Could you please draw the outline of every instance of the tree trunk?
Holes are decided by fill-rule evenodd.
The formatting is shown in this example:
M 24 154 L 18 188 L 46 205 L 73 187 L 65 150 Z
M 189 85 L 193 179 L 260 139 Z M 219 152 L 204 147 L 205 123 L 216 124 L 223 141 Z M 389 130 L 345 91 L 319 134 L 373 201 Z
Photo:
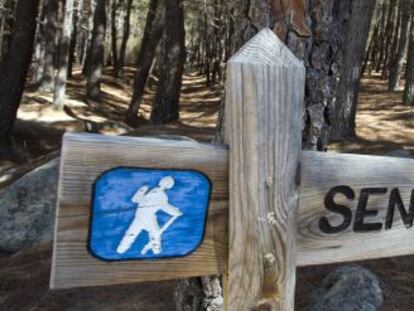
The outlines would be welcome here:
M 391 49 L 393 38 L 396 17 L 395 17 L 397 9 L 397 0 L 390 0 L 389 9 L 387 19 L 387 24 L 385 32 L 385 45 L 384 58 L 382 68 L 382 74 L 381 78 L 385 80 L 388 76 L 388 66 L 390 57 L 393 52 Z
M 411 8 L 413 1 L 411 0 L 401 0 L 400 8 L 401 14 L 401 28 L 399 42 L 397 51 L 394 56 L 390 61 L 389 72 L 388 89 L 391 91 L 395 91 L 398 87 L 399 82 L 405 54 L 407 47 L 407 43 L 409 35 L 410 25 Z
M 66 0 L 65 9 L 65 13 L 63 21 L 63 26 L 62 35 L 59 47 L 60 52 L 59 53 L 58 66 L 55 81 L 55 87 L 54 94 L 53 105 L 55 109 L 63 109 L 64 102 L 66 91 L 66 84 L 68 72 L 69 55 L 70 51 L 70 46 L 72 34 L 73 20 L 74 0 Z
M 87 41 L 85 45 L 85 49 L 84 54 L 85 54 L 82 72 L 82 74 L 86 76 L 87 74 L 88 69 L 90 61 L 90 57 L 89 53 L 91 49 L 92 37 L 93 34 L 94 20 L 95 7 L 94 0 L 86 0 L 88 3 L 88 11 L 86 15 L 87 17 Z
M 44 64 L 45 46 L 45 33 L 44 35 L 45 30 L 46 18 L 47 5 L 47 1 L 45 0 L 43 3 L 36 34 L 36 40 L 34 52 L 34 59 L 36 62 L 36 67 L 34 73 L 34 80 L 36 85 L 40 85 L 41 81 L 43 77 Z M 0 40 L 1 42 L 1 37 Z
M 57 31 L 56 31 L 58 20 L 59 0 L 47 0 L 46 17 L 46 22 L 44 34 L 45 46 L 44 62 L 43 75 L 40 81 L 39 90 L 46 92 L 52 92 L 54 87 L 55 62 L 56 44 L 56 37 Z
M 135 76 L 133 88 L 133 94 L 127 114 L 127 121 L 130 126 L 138 126 L 138 116 L 137 116 L 144 93 L 146 83 L 148 79 L 155 57 L 155 53 L 164 29 L 165 4 L 165 0 L 151 0 L 145 26 L 144 33 L 138 58 L 137 69 Z
M 39 0 L 18 0 L 15 12 L 15 19 L 10 44 L 10 48 L 5 59 L 0 68 L 0 154 L 8 154 L 12 153 L 11 134 L 15 121 L 18 108 L 23 94 L 27 74 L 31 63 L 36 27 L 36 20 Z
M 6 0 L 4 6 L 5 10 L 2 23 L 3 30 L 2 40 L 1 38 L 2 43 L 0 47 L 1 51 L 0 52 L 1 58 L 0 60 L 2 61 L 5 59 L 10 48 L 11 40 L 11 30 L 13 27 L 14 19 L 15 5 L 15 1 L 13 0 Z
M 385 41 L 386 39 L 385 32 L 386 34 L 387 17 L 388 10 L 386 2 L 386 0 L 384 0 L 384 2 L 382 5 L 381 30 L 379 34 L 379 45 L 377 62 L 376 64 L 375 71 L 380 72 L 383 61 L 385 52 L 384 53 L 385 47 Z
M 403 104 L 408 105 L 414 105 L 414 4 L 411 9 L 412 14 L 411 21 L 409 41 L 408 51 L 407 55 L 406 76 L 406 81 L 403 96 Z
M 166 4 L 165 29 L 163 39 L 163 46 L 162 55 L 160 61 L 160 75 L 157 87 L 157 92 L 154 101 L 151 113 L 151 121 L 154 125 L 158 125 L 177 120 L 179 119 L 179 103 L 182 80 L 183 69 L 185 60 L 185 38 L 184 19 L 183 4 L 182 0 L 168 0 Z
M 353 137 L 355 134 L 355 120 L 360 80 L 363 73 L 362 70 L 363 63 L 370 26 L 372 14 L 375 6 L 375 0 L 366 0 L 362 1 L 352 1 L 351 16 L 347 24 L 345 41 L 343 45 L 343 63 L 338 88 L 336 95 L 336 102 L 331 111 L 332 129 L 332 139 L 341 139 Z
M 119 76 L 121 71 L 123 68 L 125 61 L 126 50 L 127 44 L 130 34 L 130 22 L 132 6 L 132 0 L 127 0 L 126 7 L 126 11 L 124 16 L 123 29 L 123 33 L 121 45 L 119 58 L 116 66 L 115 67 L 115 73 L 117 77 Z
M 81 29 L 80 17 L 81 15 L 83 4 L 83 0 L 78 0 L 77 4 L 76 9 L 73 14 L 73 22 L 70 46 L 69 58 L 68 69 L 68 75 L 67 73 L 68 78 L 72 78 L 73 66 L 74 62 L 75 64 L 75 55 L 78 42 L 79 29 Z
M 344 83 L 349 80 L 355 85 L 360 76 L 360 67 L 354 77 L 341 68 L 348 66 L 344 60 L 348 58 L 348 63 L 361 65 L 364 53 L 359 51 L 353 56 L 346 56 L 343 51 L 349 43 L 345 41 L 347 29 L 352 29 L 347 22 L 351 16 L 351 2 L 357 7 L 363 6 L 367 9 L 372 7 L 372 1 L 357 1 L 343 0 L 339 1 L 331 0 L 324 0 L 309 2 L 305 0 L 292 0 L 288 2 L 277 0 L 272 1 L 273 12 L 266 2 L 258 0 L 240 2 L 233 10 L 235 30 L 233 36 L 232 53 L 264 26 L 274 25 L 274 30 L 299 59 L 303 60 L 307 68 L 305 107 L 305 128 L 303 134 L 304 149 L 312 149 L 325 150 L 328 142 L 332 126 L 341 119 L 336 117 L 334 108 L 340 79 Z M 362 51 L 366 47 L 361 37 L 359 43 L 355 42 L 354 47 L 363 46 Z M 365 11 L 365 23 L 370 24 L 366 14 L 372 15 L 372 12 Z M 355 100 L 355 92 L 353 90 L 351 102 Z M 346 77 L 345 73 L 351 76 Z
M 120 3 L 116 0 L 112 0 L 111 17 L 111 51 L 113 69 L 118 67 L 118 62 L 117 37 L 117 10 L 119 6 Z M 115 69 L 115 74 L 116 78 L 118 76 L 116 70 Z
M 106 25 L 106 0 L 97 0 L 97 3 L 94 16 L 94 25 L 91 44 L 90 49 L 88 53 L 90 58 L 89 61 L 87 73 L 87 95 L 88 99 L 95 100 L 100 100 L 101 94 L 101 89 L 100 87 L 103 67 L 104 57 L 104 45 Z
M 372 72 L 376 63 L 378 53 L 380 38 L 380 34 L 382 27 L 381 20 L 382 22 L 382 8 L 383 0 L 379 0 L 381 1 L 376 1 L 375 9 L 371 20 L 371 24 L 370 29 L 372 32 L 368 39 L 369 44 L 367 49 L 362 71 L 363 75 L 367 70 L 368 76 L 372 76 Z

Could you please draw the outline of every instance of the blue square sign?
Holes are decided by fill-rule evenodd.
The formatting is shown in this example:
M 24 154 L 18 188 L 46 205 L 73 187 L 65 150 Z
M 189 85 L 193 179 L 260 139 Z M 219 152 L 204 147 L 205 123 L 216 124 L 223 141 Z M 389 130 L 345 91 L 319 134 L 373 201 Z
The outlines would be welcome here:
M 103 173 L 95 182 L 94 187 L 89 239 L 89 249 L 92 254 L 99 259 L 111 261 L 133 259 L 149 259 L 186 256 L 196 250 L 202 242 L 204 234 L 211 189 L 211 183 L 207 176 L 200 172 L 194 170 L 154 169 L 133 168 L 119 167 Z

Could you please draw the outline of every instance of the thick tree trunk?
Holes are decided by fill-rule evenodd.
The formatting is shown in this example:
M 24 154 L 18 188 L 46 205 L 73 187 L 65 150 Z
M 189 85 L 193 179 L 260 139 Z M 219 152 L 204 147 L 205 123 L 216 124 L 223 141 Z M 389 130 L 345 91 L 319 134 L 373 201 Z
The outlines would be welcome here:
M 346 34 L 342 52 L 343 54 L 343 63 L 338 87 L 336 95 L 336 102 L 331 111 L 332 129 L 332 139 L 343 139 L 355 136 L 355 120 L 360 80 L 363 73 L 362 70 L 367 41 L 372 15 L 375 5 L 375 0 L 365 0 L 363 1 L 352 1 L 351 16 L 348 22 L 345 30 Z
M 123 68 L 125 61 L 126 50 L 127 44 L 130 34 L 130 22 L 132 6 L 132 0 L 125 0 L 127 1 L 126 5 L 124 18 L 123 25 L 123 33 L 120 50 L 119 58 L 117 63 L 115 67 L 115 72 L 116 76 L 119 76 L 121 71 Z
M 12 152 L 11 139 L 11 132 L 13 128 L 17 112 L 23 94 L 27 74 L 31 63 L 36 27 L 36 20 L 39 0 L 18 0 L 15 12 L 15 20 L 10 43 L 10 48 L 4 61 L 1 65 L 0 72 L 0 155 L 9 154 Z
M 165 4 L 165 0 L 151 0 L 145 26 L 144 33 L 138 58 L 137 69 L 135 76 L 133 88 L 133 94 L 127 114 L 127 121 L 130 126 L 138 126 L 138 116 L 137 116 L 144 93 L 145 88 L 155 57 L 155 53 L 164 29 Z
M 66 84 L 68 72 L 69 55 L 70 51 L 70 46 L 72 35 L 73 20 L 74 0 L 66 0 L 65 9 L 65 13 L 63 21 L 63 25 L 62 36 L 59 47 L 59 53 L 58 66 L 55 81 L 55 87 L 54 94 L 53 105 L 55 109 L 63 109 L 64 102 L 66 91 Z
M 372 7 L 372 1 L 357 1 L 343 0 L 339 1 L 331 0 L 324 0 L 309 2 L 305 0 L 293 0 L 289 1 L 277 0 L 272 1 L 273 12 L 266 2 L 258 0 L 249 1 L 243 0 L 234 8 L 233 15 L 235 28 L 232 47 L 232 54 L 236 50 L 262 27 L 273 25 L 276 33 L 298 57 L 303 60 L 307 68 L 305 108 L 305 127 L 303 135 L 304 148 L 324 150 L 329 140 L 331 129 L 335 122 L 339 122 L 340 118 L 336 118 L 334 107 L 336 100 L 339 81 L 346 82 L 355 85 L 359 78 L 365 44 L 361 38 L 352 46 L 362 48 L 362 55 L 360 51 L 353 56 L 344 54 L 345 48 L 350 43 L 345 41 L 351 9 L 352 2 L 357 8 L 363 6 L 367 9 Z M 348 59 L 348 64 L 359 64 L 358 72 L 354 75 L 341 69 L 347 65 L 345 59 Z M 365 11 L 365 21 L 359 24 L 370 24 L 366 14 L 372 15 L 370 11 Z M 351 102 L 356 98 L 354 89 Z M 348 79 L 345 75 L 341 80 L 341 75 L 348 73 Z M 357 16 L 360 20 L 363 16 Z M 361 36 L 358 30 L 358 38 Z
M 407 47 L 408 36 L 409 37 L 411 9 L 413 1 L 411 0 L 400 0 L 401 2 L 400 6 L 401 16 L 401 27 L 400 36 L 399 40 L 398 47 L 394 56 L 390 61 L 389 72 L 388 89 L 391 91 L 397 90 L 399 82 L 405 54 Z
M 111 13 L 111 50 L 112 64 L 115 69 L 118 65 L 118 61 L 117 36 L 117 11 L 120 3 L 116 0 L 112 0 Z M 118 76 L 116 70 L 114 75 Z
M 90 49 L 88 53 L 90 57 L 87 72 L 87 95 L 88 99 L 96 100 L 100 100 L 101 94 L 101 89 L 100 87 L 103 67 L 104 57 L 104 45 L 106 25 L 106 0 L 97 0 L 97 3 L 94 16 L 94 25 L 91 44 Z
M 182 80 L 183 69 L 185 60 L 185 38 L 184 19 L 183 4 L 182 0 L 168 0 L 166 4 L 165 29 L 163 39 L 163 46 L 162 55 L 160 61 L 160 74 L 157 88 L 157 92 L 154 101 L 151 113 L 151 121 L 154 125 L 158 125 L 178 120 L 179 116 L 179 103 Z
M 412 14 L 409 41 L 408 51 L 407 56 L 406 77 L 406 81 L 403 96 L 403 104 L 408 105 L 414 105 L 414 4 L 411 9 Z
M 57 31 L 56 31 L 58 20 L 59 0 L 48 0 L 46 11 L 46 22 L 44 34 L 45 46 L 44 62 L 43 65 L 44 67 L 42 73 L 44 74 L 40 80 L 39 91 L 52 92 L 54 87 L 55 62 L 56 46 L 56 37 Z

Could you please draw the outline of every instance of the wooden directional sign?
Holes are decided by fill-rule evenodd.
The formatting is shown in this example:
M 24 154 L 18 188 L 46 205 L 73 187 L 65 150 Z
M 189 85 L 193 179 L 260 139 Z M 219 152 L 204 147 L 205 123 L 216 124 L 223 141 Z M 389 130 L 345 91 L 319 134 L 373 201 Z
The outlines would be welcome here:
M 172 141 L 148 138 L 111 137 L 91 134 L 66 134 L 63 141 L 58 198 L 58 206 L 51 281 L 51 288 L 61 288 L 113 284 L 225 273 L 227 250 L 228 154 L 226 147 L 202 144 L 188 141 Z
M 163 140 L 152 138 L 114 137 L 90 134 L 66 134 L 63 141 L 59 182 L 58 205 L 50 286 L 56 288 L 117 284 L 219 274 L 228 275 L 226 305 L 228 310 L 294 310 L 295 266 L 414 254 L 414 159 L 409 159 L 301 151 L 302 107 L 305 68 L 270 30 L 263 30 L 250 41 L 230 60 L 227 74 L 226 135 L 230 148 L 188 141 Z
M 149 138 L 113 137 L 90 134 L 66 134 L 63 143 L 57 219 L 51 286 L 57 288 L 113 284 L 225 273 L 227 265 L 228 179 L 228 150 L 224 147 L 185 141 L 172 141 Z M 414 200 L 412 193 L 414 189 L 414 160 L 388 157 L 314 152 L 304 151 L 302 155 L 302 176 L 297 237 L 297 262 L 300 266 L 412 254 L 414 250 L 413 238 Z M 143 229 L 126 252 L 117 252 L 119 244 L 140 211 L 138 206 L 144 209 L 145 204 L 135 203 L 134 195 L 146 197 L 153 190 L 157 189 L 163 178 L 171 176 L 175 181 L 173 187 L 163 191 L 168 203 L 180 211 L 159 210 L 157 220 L 161 227 L 176 215 L 180 214 L 159 239 L 162 250 L 157 255 L 152 247 L 142 254 L 144 246 L 149 242 L 150 230 Z M 144 195 L 140 195 L 139 191 L 143 186 L 146 191 Z
M 297 259 L 298 265 L 326 264 L 327 263 L 414 254 L 414 230 L 413 226 L 414 212 L 414 159 L 362 155 L 308 152 L 302 152 L 302 176 L 297 241 L 298 248 Z

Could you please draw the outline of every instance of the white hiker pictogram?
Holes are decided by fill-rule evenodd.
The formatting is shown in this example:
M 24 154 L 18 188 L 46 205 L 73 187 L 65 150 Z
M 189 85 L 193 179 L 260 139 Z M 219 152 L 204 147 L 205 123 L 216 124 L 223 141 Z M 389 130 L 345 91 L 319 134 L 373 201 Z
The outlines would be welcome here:
M 149 242 L 141 249 L 141 254 L 145 255 L 150 250 L 155 254 L 160 254 L 162 251 L 162 247 L 161 243 L 162 235 L 176 220 L 182 213 L 179 209 L 168 202 L 168 196 L 165 191 L 167 189 L 171 189 L 174 185 L 174 180 L 170 175 L 161 179 L 158 186 L 149 191 L 149 186 L 142 186 L 135 194 L 131 200 L 138 205 L 135 213 L 135 217 L 123 237 L 117 248 L 117 253 L 122 254 L 128 251 L 139 235 L 143 231 L 147 231 L 149 236 Z M 157 211 L 161 211 L 170 215 L 171 217 L 160 229 L 157 217 Z

